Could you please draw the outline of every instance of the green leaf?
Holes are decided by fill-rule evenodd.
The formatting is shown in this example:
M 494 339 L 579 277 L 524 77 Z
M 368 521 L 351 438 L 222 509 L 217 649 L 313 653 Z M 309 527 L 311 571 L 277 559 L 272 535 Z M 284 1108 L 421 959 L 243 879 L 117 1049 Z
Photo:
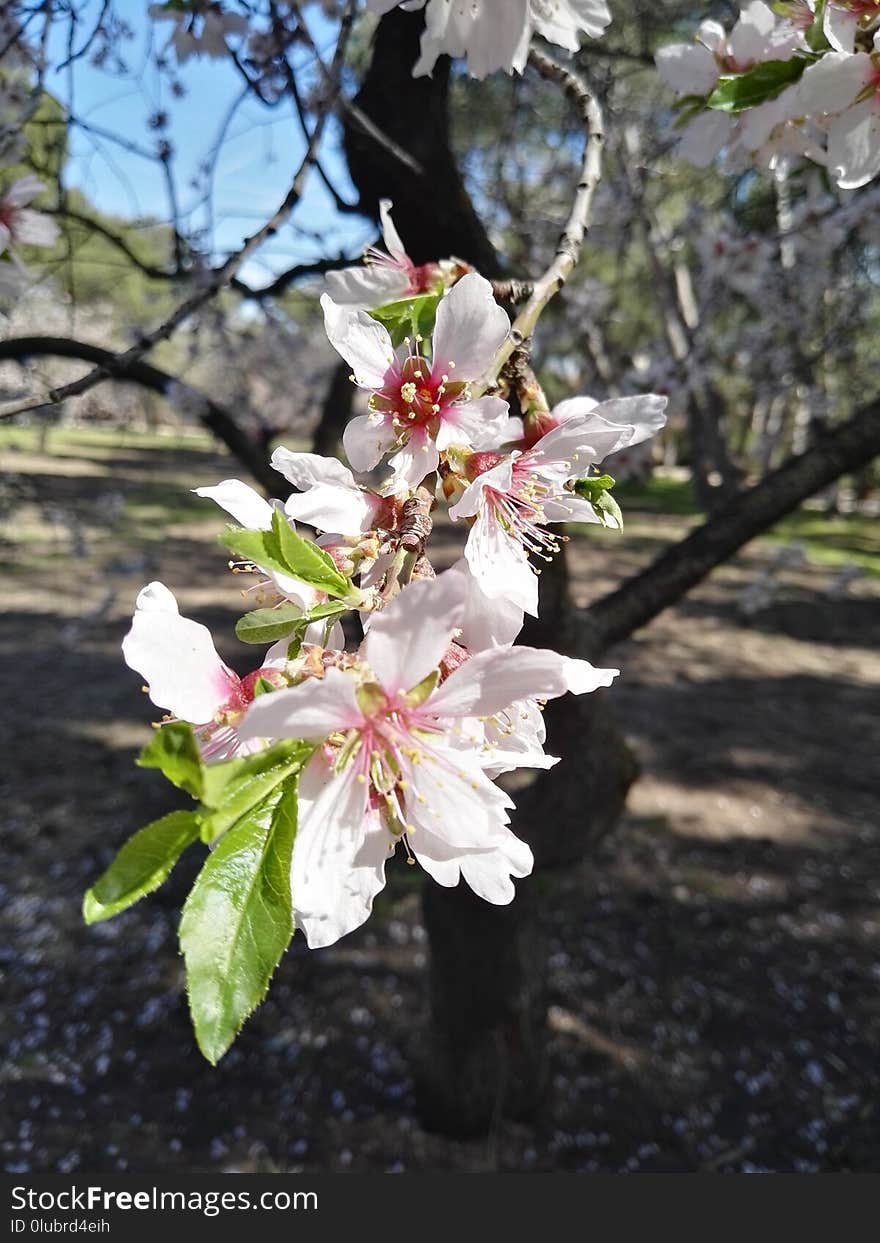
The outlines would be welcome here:
M 608 491 L 602 493 L 594 503 L 594 508 L 603 525 L 622 531 L 624 527 L 623 515 L 618 502 Z
M 199 837 L 199 821 L 195 811 L 175 811 L 141 829 L 124 844 L 109 867 L 84 896 L 83 913 L 86 924 L 91 924 L 116 915 L 159 887 L 167 878 L 183 850 Z
M 289 568 L 288 573 L 338 598 L 352 594 L 352 584 L 336 567 L 332 559 L 320 546 L 297 535 L 277 509 L 273 514 L 273 534 L 277 541 L 281 558 Z
M 609 490 L 615 486 L 614 478 L 606 474 L 589 476 L 574 483 L 573 489 L 576 494 L 589 501 L 603 526 L 614 529 L 623 530 L 624 525 L 622 512 L 618 503 Z
M 294 632 L 296 625 L 302 618 L 302 610 L 293 603 L 287 602 L 275 608 L 261 608 L 248 613 L 239 619 L 235 628 L 237 637 L 244 643 L 257 644 L 267 644 L 272 643 Z
M 294 577 L 335 597 L 350 598 L 355 594 L 350 580 L 340 573 L 330 556 L 316 544 L 302 538 L 295 533 L 281 511 L 277 509 L 273 512 L 271 529 L 267 531 L 253 531 L 234 527 L 220 535 L 220 542 L 232 553 L 268 571 Z
M 584 498 L 593 502 L 603 493 L 615 486 L 615 479 L 609 475 L 604 474 L 597 476 L 590 476 L 577 481 L 574 486 L 575 492 Z
M 202 839 L 208 842 L 213 842 L 269 795 L 289 777 L 298 773 L 314 751 L 314 745 L 298 740 L 284 740 L 273 744 L 264 750 L 249 756 L 236 758 L 207 766 L 204 773 L 203 806 L 200 814 Z
M 371 311 L 371 316 L 385 326 L 391 337 L 393 346 L 399 346 L 407 336 L 418 336 L 429 337 L 433 334 L 437 309 L 443 290 L 433 292 L 386 304 Z
M 346 611 L 346 605 L 337 600 L 317 606 L 297 620 L 291 635 L 292 641 L 288 649 L 288 660 L 294 659 L 299 655 L 306 630 L 314 622 L 324 620 L 329 621 L 339 616 Z
M 780 94 L 783 89 L 799 80 L 812 57 L 793 57 L 786 61 L 772 60 L 757 64 L 742 74 L 721 77 L 706 101 L 709 108 L 736 114 L 758 105 Z
M 243 528 L 230 528 L 218 537 L 220 542 L 233 554 L 267 571 L 290 575 L 290 569 L 283 561 L 272 532 L 247 530 Z
M 290 863 L 297 822 L 297 797 L 295 781 L 276 790 L 227 833 L 205 863 L 185 904 L 179 937 L 186 964 L 190 1010 L 199 1047 L 210 1063 L 216 1064 L 234 1040 L 248 1016 L 264 998 L 273 972 L 294 933 L 290 886 Z
M 144 748 L 136 763 L 141 767 L 159 769 L 171 783 L 198 798 L 202 798 L 204 766 L 196 739 L 191 725 L 182 721 L 174 721 L 160 727 L 149 744 Z

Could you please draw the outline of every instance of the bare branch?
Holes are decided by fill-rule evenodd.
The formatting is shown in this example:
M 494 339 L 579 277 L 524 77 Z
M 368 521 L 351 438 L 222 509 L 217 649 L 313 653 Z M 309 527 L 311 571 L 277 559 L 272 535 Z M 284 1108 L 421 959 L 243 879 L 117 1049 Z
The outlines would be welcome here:
M 592 605 L 586 612 L 587 620 L 595 627 L 602 648 L 628 637 L 686 594 L 712 570 L 807 499 L 843 475 L 867 463 L 880 452 L 880 401 L 875 401 L 845 423 L 821 438 L 810 450 L 792 458 L 753 487 L 728 501 L 711 519 L 659 556 L 650 566 Z
M 326 107 L 321 108 L 311 133 L 306 152 L 283 201 L 271 218 L 219 267 L 210 272 L 201 287 L 177 307 L 166 320 L 150 333 L 146 334 L 129 350 L 116 356 L 116 366 L 126 366 L 138 360 L 158 343 L 171 337 L 178 327 L 229 283 L 243 263 L 269 238 L 273 235 L 300 200 L 304 183 L 315 159 L 332 102 L 332 95 Z M 106 378 L 107 372 L 101 365 L 72 383 L 50 392 L 41 402 L 20 404 L 0 410 L 0 419 L 25 412 L 43 405 L 54 404 L 87 391 Z M 337 92 L 348 37 L 353 17 L 353 10 L 350 4 L 343 18 L 331 68 L 324 71 Z
M 60 357 L 78 359 L 100 366 L 104 378 L 137 384 L 167 398 L 172 385 L 182 383 L 170 374 L 142 360 L 131 360 L 95 345 L 70 338 L 35 336 L 0 340 L 0 360 L 22 361 L 34 357 Z M 286 498 L 290 490 L 283 480 L 268 464 L 264 445 L 248 435 L 229 412 L 206 394 L 187 385 L 197 400 L 200 422 L 228 448 L 270 495 Z
M 534 285 L 527 303 L 514 322 L 510 335 L 494 359 L 489 380 L 494 379 L 513 351 L 532 335 L 539 318 L 550 301 L 563 286 L 576 265 L 584 239 L 589 228 L 593 198 L 602 173 L 602 155 L 605 137 L 602 112 L 597 100 L 580 77 L 533 48 L 529 55 L 529 62 L 543 77 L 558 84 L 580 113 L 586 137 L 584 160 L 568 220 L 559 241 L 553 261 Z

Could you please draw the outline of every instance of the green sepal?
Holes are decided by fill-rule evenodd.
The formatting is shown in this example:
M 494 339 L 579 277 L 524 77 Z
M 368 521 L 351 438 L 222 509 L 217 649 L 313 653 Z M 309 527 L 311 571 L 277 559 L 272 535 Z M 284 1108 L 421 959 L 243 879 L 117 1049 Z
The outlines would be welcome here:
M 808 65 L 815 57 L 795 56 L 788 60 L 772 60 L 759 63 L 741 74 L 722 76 L 706 101 L 708 108 L 736 114 L 756 106 L 780 94 L 783 89 L 799 80 Z
M 215 1065 L 231 1045 L 247 1018 L 265 997 L 273 973 L 294 932 L 290 885 L 291 856 L 297 827 L 297 792 L 295 779 L 274 790 L 227 833 L 207 859 L 186 902 L 180 926 L 180 945 L 186 964 L 189 1005 L 197 1042 L 206 1059 Z
M 184 849 L 199 838 L 199 820 L 195 811 L 175 811 L 149 824 L 137 832 L 123 845 L 110 865 L 83 897 L 83 916 L 86 924 L 92 924 L 116 915 L 159 887 L 167 878 Z
M 589 476 L 574 483 L 573 489 L 576 494 L 589 501 L 603 526 L 614 529 L 623 530 L 624 525 L 622 511 L 611 491 L 615 484 L 614 478 L 606 474 Z
M 399 346 L 407 336 L 418 336 L 429 337 L 433 334 L 437 309 L 443 290 L 433 292 L 389 303 L 370 311 L 371 316 L 385 326 L 395 347 Z

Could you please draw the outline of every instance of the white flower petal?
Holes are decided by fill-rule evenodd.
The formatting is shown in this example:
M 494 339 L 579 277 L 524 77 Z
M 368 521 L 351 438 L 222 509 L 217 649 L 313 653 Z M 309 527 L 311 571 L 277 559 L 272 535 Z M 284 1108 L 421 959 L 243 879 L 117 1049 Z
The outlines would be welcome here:
M 590 502 L 583 498 L 574 494 L 564 493 L 544 502 L 542 507 L 548 523 L 563 522 L 598 523 L 602 520 L 600 520 Z M 610 525 L 616 526 L 616 521 L 609 516 Z
M 310 678 L 296 686 L 259 696 L 249 707 L 239 728 L 242 739 L 269 737 L 276 738 L 297 738 L 319 741 L 333 733 L 359 727 L 364 719 L 356 700 L 357 683 L 354 676 L 332 667 L 326 670 L 323 678 Z
M 16 242 L 23 245 L 46 246 L 53 246 L 60 234 L 59 226 L 53 218 L 44 213 L 28 209 L 20 209 L 15 213 L 13 230 Z
M 472 573 L 477 579 L 484 594 L 491 599 L 507 600 L 510 604 L 534 616 L 538 616 L 538 581 L 522 544 L 508 533 L 488 510 L 484 509 L 478 516 L 469 533 L 465 549 L 465 556 Z
M 409 264 L 409 259 L 401 238 L 393 222 L 391 215 L 393 204 L 390 199 L 381 199 L 379 205 L 381 223 L 384 243 L 389 254 L 397 261 L 405 266 Z M 405 281 L 407 288 L 409 283 Z
M 148 684 L 150 700 L 180 719 L 195 724 L 207 724 L 228 701 L 240 684 L 239 677 L 219 658 L 208 628 L 190 619 L 181 617 L 173 594 L 162 583 L 152 583 L 140 593 L 130 629 L 123 642 L 122 649 L 126 664 L 141 675 Z
M 833 121 L 829 129 L 828 156 L 829 169 L 836 177 L 838 186 L 845 189 L 853 189 L 863 186 L 880 172 L 880 115 L 877 98 L 872 98 L 864 101 Z
M 343 444 L 346 455 L 353 468 L 360 472 L 372 470 L 395 443 L 397 437 L 391 417 L 357 416 L 349 421 L 343 433 Z
M 483 508 L 485 489 L 489 488 L 502 493 L 508 493 L 512 487 L 513 468 L 514 458 L 509 456 L 475 478 L 464 490 L 460 498 L 449 510 L 449 515 L 453 521 L 475 515 Z
M 668 85 L 681 94 L 705 95 L 712 91 L 718 80 L 720 70 L 716 58 L 708 48 L 698 43 L 690 44 L 674 44 L 661 47 L 655 55 L 655 62 L 658 70 Z
M 865 52 L 852 55 L 840 52 L 829 52 L 805 70 L 796 89 L 803 113 L 814 116 L 841 112 L 851 104 L 862 89 L 871 71 L 871 59 Z
M 477 449 L 494 449 L 505 440 L 508 432 L 509 404 L 501 398 L 487 396 L 453 405 L 444 410 L 436 443 L 439 449 L 445 449 L 452 444 L 465 444 Z
M 841 52 L 850 53 L 854 51 L 856 34 L 858 29 L 859 18 L 858 14 L 840 6 L 830 0 L 826 5 L 823 20 L 823 29 L 826 37 L 833 48 Z
M 27 205 L 47 189 L 46 184 L 37 176 L 33 174 L 27 174 L 14 182 L 3 196 L 3 202 L 10 207 L 19 208 Z
M 442 574 L 433 580 L 422 580 L 409 584 L 389 606 L 374 616 L 362 648 L 362 655 L 387 693 L 410 690 L 437 668 L 459 624 L 464 607 L 465 585 L 460 575 Z
M 372 263 L 368 263 L 327 273 L 326 278 L 327 292 L 337 306 L 365 310 L 372 309 L 403 298 L 408 292 L 410 283 L 406 273 L 398 269 Z
M 352 765 L 340 775 L 333 775 L 322 755 L 317 753 L 303 771 L 299 788 L 299 822 L 291 863 L 291 892 L 296 924 L 303 930 L 310 948 L 326 947 L 363 924 L 371 912 L 374 895 L 384 886 L 384 866 L 391 844 L 390 835 L 367 809 L 367 784 L 357 781 Z
M 326 332 L 331 344 L 351 367 L 357 383 L 363 387 L 377 389 L 382 387 L 385 377 L 396 361 L 390 337 L 385 327 L 364 311 L 338 306 L 326 292 L 321 298 Z
M 472 652 L 495 646 L 507 646 L 513 643 L 522 628 L 524 617 L 524 610 L 516 601 L 504 596 L 492 599 L 483 592 L 479 581 L 471 571 L 466 559 L 462 558 L 447 573 L 458 573 L 462 575 L 466 590 L 464 611 L 461 620 L 461 642 Z
M 496 648 L 479 653 L 457 670 L 427 700 L 426 709 L 440 717 L 493 716 L 519 699 L 550 699 L 567 693 L 582 694 L 610 685 L 619 670 L 595 668 L 588 662 L 567 657 L 553 651 L 523 647 L 514 647 L 506 649 Z
M 357 536 L 373 528 L 376 513 L 381 499 L 357 488 L 352 489 L 331 485 L 315 485 L 305 492 L 291 495 L 285 503 L 285 512 L 292 519 L 307 523 L 317 528 L 344 536 Z
M 441 300 L 438 307 L 433 342 L 433 377 L 438 378 L 445 373 L 453 380 L 463 381 L 478 380 L 489 367 L 497 350 L 507 337 L 510 325 L 507 315 L 494 299 L 491 283 L 477 273 L 471 272 L 463 276 Z
M 697 167 L 708 167 L 720 152 L 730 143 L 735 131 L 735 119 L 724 112 L 710 110 L 700 114 L 687 123 L 682 129 L 678 150 L 680 156 Z
M 282 446 L 275 449 L 270 460 L 272 467 L 281 474 L 298 489 L 305 490 L 317 484 L 331 484 L 353 489 L 357 487 L 353 474 L 338 459 L 305 452 L 294 452 Z
M 448 845 L 466 849 L 491 849 L 507 831 L 508 812 L 514 805 L 508 795 L 487 777 L 472 754 L 432 741 L 430 746 L 424 745 L 418 753 L 418 762 L 413 762 L 409 754 L 404 754 L 401 763 L 408 786 L 406 802 L 406 816 L 416 829 L 411 840 L 417 850 L 420 831 L 430 833 Z
M 525 877 L 532 872 L 534 861 L 531 849 L 509 830 L 500 846 L 491 852 L 469 853 L 462 856 L 460 865 L 463 878 L 478 896 L 495 905 L 508 905 L 513 899 L 516 891 L 510 876 Z
M 253 530 L 267 530 L 271 528 L 273 508 L 268 501 L 251 487 L 242 481 L 235 479 L 227 479 L 214 486 L 193 489 L 194 493 L 201 497 L 211 499 L 229 514 L 244 527 Z
M 611 22 L 611 14 L 605 0 L 555 0 L 549 5 L 543 0 L 537 4 L 532 0 L 531 11 L 532 20 L 536 30 L 547 40 L 572 52 L 576 52 L 580 46 L 579 31 L 583 31 L 591 38 L 599 38 Z
M 426 428 L 417 428 L 412 432 L 403 446 L 387 461 L 393 475 L 382 485 L 381 491 L 385 495 L 393 495 L 400 491 L 416 489 L 427 476 L 437 470 L 439 459 L 437 444 L 433 441 Z

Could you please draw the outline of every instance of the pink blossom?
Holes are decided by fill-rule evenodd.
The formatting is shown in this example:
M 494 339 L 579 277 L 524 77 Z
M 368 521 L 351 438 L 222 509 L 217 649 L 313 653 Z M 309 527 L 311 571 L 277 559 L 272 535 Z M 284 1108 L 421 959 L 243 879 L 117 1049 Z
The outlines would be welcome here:
M 461 575 L 447 575 L 409 585 L 387 609 L 375 616 L 352 668 L 328 668 L 323 678 L 260 697 L 249 707 L 242 728 L 244 738 L 306 738 L 320 745 L 301 778 L 299 826 L 292 859 L 291 885 L 297 920 L 312 947 L 331 943 L 367 919 L 374 895 L 384 882 L 384 862 L 399 842 L 441 885 L 456 885 L 462 876 L 476 893 L 492 903 L 507 903 L 515 896 L 511 878 L 528 874 L 532 866 L 531 850 L 508 829 L 512 800 L 485 775 L 496 763 L 482 736 L 478 745 L 466 745 L 474 717 L 496 718 L 522 699 L 546 699 L 568 692 L 585 693 L 610 684 L 617 671 L 595 669 L 590 663 L 531 648 L 495 648 L 475 655 L 438 685 L 440 666 L 463 617 L 464 593 Z M 503 767 L 516 762 L 505 753 Z
M 238 727 L 249 704 L 254 700 L 258 679 L 283 686 L 280 671 L 286 663 L 286 642 L 271 648 L 261 666 L 242 679 L 224 663 L 217 653 L 209 631 L 202 624 L 181 616 L 175 596 L 163 583 L 154 581 L 139 592 L 131 627 L 121 646 L 126 664 L 145 678 L 151 702 L 193 725 L 205 760 L 218 760 L 259 750 L 263 744 L 241 738 Z
M 321 298 L 330 343 L 352 367 L 354 382 L 370 392 L 370 413 L 350 420 L 343 437 L 348 459 L 356 471 L 371 471 L 389 451 L 392 476 L 381 489 L 385 494 L 415 488 L 439 465 L 439 452 L 454 442 L 480 448 L 498 442 L 508 414 L 507 403 L 496 397 L 469 398 L 469 384 L 478 381 L 489 368 L 498 349 L 509 333 L 509 319 L 495 301 L 490 283 L 476 273 L 468 273 L 439 302 L 430 357 L 422 351 L 422 340 L 410 340 L 403 358 L 396 354 L 386 328 L 363 311 L 339 307 L 326 293 Z

